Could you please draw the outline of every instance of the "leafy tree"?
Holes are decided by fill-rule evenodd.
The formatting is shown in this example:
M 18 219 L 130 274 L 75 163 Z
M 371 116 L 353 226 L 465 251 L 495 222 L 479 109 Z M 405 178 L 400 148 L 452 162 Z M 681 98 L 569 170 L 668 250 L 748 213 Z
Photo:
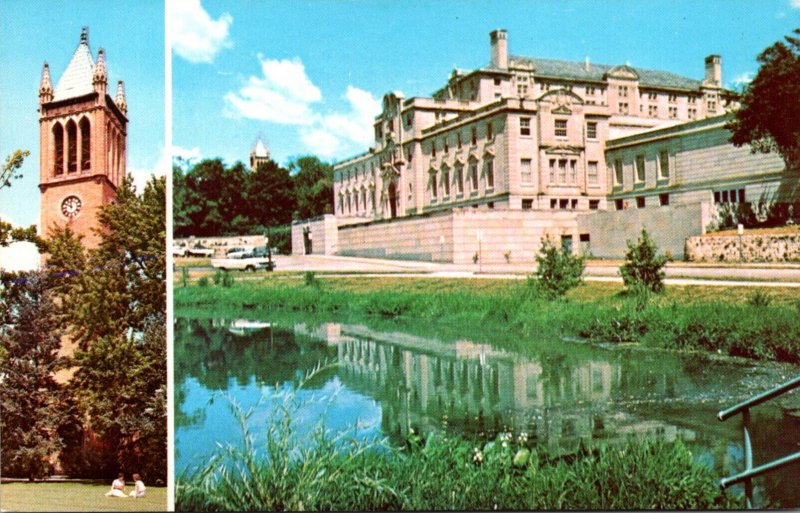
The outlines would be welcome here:
M 323 162 L 314 156 L 304 156 L 296 159 L 289 164 L 289 172 L 293 175 L 294 191 L 297 204 L 296 217 L 300 219 L 310 218 L 333 212 L 333 166 Z
M 248 192 L 248 215 L 256 224 L 262 227 L 280 226 L 291 222 L 296 203 L 293 194 L 293 183 L 288 171 L 271 160 L 260 164 L 250 177 Z
M 58 434 L 62 421 L 64 392 L 53 376 L 63 363 L 58 353 L 61 344 L 59 327 L 47 277 L 41 273 L 22 273 L 14 276 L 6 275 L 0 291 L 0 312 L 4 313 L 0 329 L 0 345 L 3 349 L 3 356 L 0 362 L 0 437 L 1 470 L 4 475 L 26 477 L 31 480 L 49 475 L 52 470 L 50 459 L 62 449 L 62 443 Z
M 636 243 L 627 241 L 626 262 L 619 268 L 626 288 L 633 293 L 648 292 L 661 292 L 664 288 L 663 282 L 665 275 L 663 268 L 667 262 L 667 257 L 658 254 L 658 249 L 646 230 L 643 229 L 640 237 Z
M 737 146 L 749 144 L 754 151 L 766 152 L 777 151 L 783 158 L 789 169 L 800 170 L 800 38 L 786 35 L 785 42 L 779 41 L 764 50 L 757 58 L 760 65 L 759 71 L 751 83 L 746 87 L 741 102 L 741 108 L 736 112 L 735 117 L 727 126 L 733 133 L 730 141 Z M 795 29 L 793 33 L 800 37 L 800 29 Z
M 15 228 L 10 223 L 0 220 L 0 247 L 4 247 L 15 241 L 27 241 L 35 243 L 41 250 L 43 242 L 37 235 L 35 226 L 31 226 L 26 228 Z M 15 150 L 12 154 L 7 157 L 0 173 L 0 190 L 11 186 L 13 180 L 21 178 L 20 170 L 26 157 L 31 153 L 27 150 Z
M 12 154 L 7 157 L 0 173 L 0 190 L 11 185 L 12 181 L 21 178 L 21 174 L 19 171 L 23 164 L 25 158 L 29 156 L 30 152 L 27 150 L 15 150 Z
M 562 296 L 569 290 L 580 285 L 585 265 L 583 257 L 571 253 L 567 247 L 556 248 L 550 240 L 545 238 L 542 242 L 540 253 L 536 255 L 537 267 L 536 274 L 538 278 L 537 286 L 547 297 L 554 298 Z

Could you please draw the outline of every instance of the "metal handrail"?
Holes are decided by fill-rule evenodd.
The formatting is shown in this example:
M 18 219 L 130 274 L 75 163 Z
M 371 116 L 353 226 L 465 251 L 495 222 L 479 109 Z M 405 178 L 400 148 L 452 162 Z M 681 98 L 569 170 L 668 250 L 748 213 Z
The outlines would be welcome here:
M 753 509 L 753 494 L 752 479 L 756 477 L 789 465 L 800 462 L 800 452 L 774 460 L 755 468 L 753 466 L 752 448 L 750 436 L 750 409 L 754 407 L 784 394 L 800 386 L 800 375 L 793 379 L 772 389 L 757 395 L 734 406 L 718 413 L 718 420 L 723 421 L 737 414 L 742 413 L 745 467 L 743 472 L 721 479 L 719 484 L 721 488 L 725 489 L 737 483 L 744 482 L 745 486 L 746 505 L 748 509 Z

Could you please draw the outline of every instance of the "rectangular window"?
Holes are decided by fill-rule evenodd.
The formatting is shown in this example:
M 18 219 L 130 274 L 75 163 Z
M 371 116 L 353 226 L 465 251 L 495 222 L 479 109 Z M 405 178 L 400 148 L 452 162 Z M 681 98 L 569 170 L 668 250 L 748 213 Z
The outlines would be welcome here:
M 560 209 L 564 210 L 568 208 L 569 204 L 569 200 L 567 199 L 559 199 L 559 209 Z
M 649 94 L 648 92 L 648 99 L 651 100 L 657 100 L 657 93 L 650 92 Z
M 578 200 L 576 199 L 571 199 L 570 202 L 570 207 L 573 211 L 574 210 L 577 208 Z
M 667 150 L 661 150 L 659 153 L 659 178 L 664 179 L 669 178 L 669 154 Z
M 494 177 L 493 160 L 488 160 L 486 163 L 486 169 L 485 167 L 486 173 L 485 177 L 486 179 L 486 188 L 491 190 L 494 186 Z
M 444 148 L 443 146 L 444 153 L 448 153 L 449 151 L 449 144 L 448 139 L 449 138 L 445 137 L 444 142 Z
M 712 100 L 708 100 L 707 104 L 707 108 L 708 112 L 712 113 L 716 112 L 716 101 Z
M 570 160 L 570 183 L 576 183 L 577 179 L 577 164 L 576 160 Z
M 659 201 L 661 206 L 669 206 L 669 194 L 667 193 L 663 193 L 659 195 Z
M 462 146 L 461 134 L 459 131 L 456 135 L 457 139 L 457 148 L 461 150 Z
M 437 146 L 435 141 L 432 141 L 431 144 L 431 155 L 432 157 L 436 157 L 436 150 L 437 152 L 436 146 Z
M 529 136 L 531 135 L 530 126 L 530 121 L 531 119 L 527 117 L 524 117 L 520 118 L 520 135 L 523 136 Z
M 588 122 L 587 125 L 587 138 L 590 139 L 596 139 L 597 137 L 597 122 Z
M 689 108 L 688 111 L 688 118 L 692 120 L 696 119 L 697 117 L 697 112 L 696 108 Z
M 494 85 L 496 86 L 500 86 L 501 84 L 501 79 L 499 78 L 494 78 Z
M 522 202 L 522 209 L 524 210 L 528 210 L 532 209 L 533 205 L 533 200 L 531 199 L 523 199 Z
M 636 164 L 636 182 L 645 182 L 645 162 L 644 155 L 637 155 L 635 160 Z
M 669 107 L 669 118 L 672 119 L 676 119 L 678 116 L 678 111 L 677 107 Z
M 615 209 L 619 211 L 624 210 L 625 204 L 624 206 L 624 201 L 621 199 L 616 199 L 615 202 Z
M 691 104 L 695 104 L 697 99 L 697 97 L 695 96 L 689 96 L 688 99 L 688 103 Z
M 526 184 L 532 183 L 533 179 L 532 172 L 532 159 L 521 159 L 520 164 L 520 169 L 521 183 Z
M 473 146 L 477 144 L 477 127 L 474 127 L 474 125 L 471 129 L 471 143 Z
M 553 184 L 556 180 L 556 176 L 555 172 L 556 166 L 556 159 L 550 159 L 549 162 L 549 183 Z
M 556 209 L 558 204 L 558 200 L 556 199 L 551 199 L 550 202 L 550 208 L 552 209 Z
M 585 94 L 591 96 L 593 96 L 595 93 L 595 88 L 590 86 L 587 86 L 585 89 Z
M 456 168 L 455 176 L 456 188 L 457 194 L 463 194 L 464 190 L 463 172 L 463 168 L 464 167 L 460 166 Z
M 431 187 L 431 195 L 433 200 L 437 199 L 438 193 L 438 189 L 437 176 L 436 172 L 432 172 L 430 173 Z
M 555 129 L 554 127 L 556 137 L 567 137 L 567 119 L 556 119 L 555 122 Z
M 628 86 L 618 86 L 618 96 L 621 97 L 627 97 L 628 95 Z
M 444 189 L 444 193 L 445 197 L 449 196 L 450 194 L 450 174 L 448 169 L 443 169 L 442 172 L 442 184 Z
M 558 183 L 562 184 L 566 183 L 566 172 L 567 160 L 565 159 L 559 159 L 558 163 L 559 165 L 559 170 Z
M 636 198 L 636 202 L 637 208 L 645 208 L 646 203 L 645 202 L 645 197 L 643 196 L 639 196 L 637 197 Z
M 517 87 L 518 96 L 523 97 L 523 96 L 527 96 L 528 89 L 528 85 L 526 84 L 518 84 Z
M 599 200 L 589 200 L 589 209 L 592 210 L 598 210 L 599 206 Z
M 738 196 L 740 204 L 745 202 L 745 189 L 743 188 L 738 190 Z
M 493 138 L 493 125 L 490 121 L 488 124 L 487 122 L 487 138 L 488 140 L 492 140 Z
M 623 185 L 623 167 L 621 158 L 614 161 L 614 172 L 615 170 L 614 179 L 614 185 Z
M 621 114 L 625 115 L 629 114 L 629 104 L 626 102 L 619 102 L 618 107 L 618 113 Z
M 476 161 L 470 164 L 470 169 L 471 189 L 474 193 L 478 191 L 478 170 Z
M 587 178 L 588 184 L 594 185 L 598 183 L 598 162 L 594 161 L 589 161 L 588 164 L 587 174 Z
M 655 105 L 649 105 L 648 108 L 648 117 L 657 117 L 657 106 Z
M 668 102 L 671 103 L 676 103 L 677 101 L 677 95 L 673 94 L 669 94 L 671 95 L 668 95 Z

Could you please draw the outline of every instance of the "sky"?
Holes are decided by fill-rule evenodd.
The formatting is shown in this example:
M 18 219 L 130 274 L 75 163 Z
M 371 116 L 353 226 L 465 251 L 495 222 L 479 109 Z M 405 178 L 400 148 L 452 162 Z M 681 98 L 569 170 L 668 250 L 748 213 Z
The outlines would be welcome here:
M 245 162 L 258 135 L 262 134 L 278 164 L 303 154 L 314 154 L 330 162 L 366 151 L 372 143 L 372 122 L 386 93 L 400 90 L 406 97 L 428 96 L 444 85 L 453 68 L 474 69 L 490 61 L 489 32 L 500 27 L 508 31 L 509 54 L 537 57 L 611 64 L 666 70 L 697 79 L 704 78 L 704 58 L 711 54 L 721 54 L 724 86 L 740 89 L 758 70 L 756 55 L 800 25 L 800 0 L 716 0 L 494 1 L 275 1 L 189 0 L 167 4 L 169 20 L 177 20 L 170 31 L 173 51 L 173 152 L 190 162 L 203 158 L 221 158 L 230 164 L 238 160 Z
M 89 45 L 95 59 L 99 48 L 103 47 L 106 53 L 110 95 L 115 95 L 117 80 L 124 80 L 128 109 L 128 153 L 127 168 L 137 184 L 143 184 L 152 171 L 169 169 L 169 152 L 164 149 L 164 54 L 164 2 L 160 0 L 110 2 L 98 0 L 27 1 L 19 0 L 0 0 L 0 157 L 2 161 L 16 149 L 26 149 L 31 152 L 22 169 L 23 178 L 0 192 L 0 217 L 17 225 L 26 226 L 39 223 L 39 143 L 38 94 L 43 63 L 48 61 L 54 88 L 61 76 L 79 43 L 82 26 L 89 26 Z

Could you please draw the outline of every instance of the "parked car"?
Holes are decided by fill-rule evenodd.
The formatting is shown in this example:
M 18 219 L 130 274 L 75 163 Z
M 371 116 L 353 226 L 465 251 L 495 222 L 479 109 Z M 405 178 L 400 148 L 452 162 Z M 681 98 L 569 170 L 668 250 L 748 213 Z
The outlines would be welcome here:
M 186 247 L 182 246 L 173 245 L 172 250 L 173 257 L 174 256 L 183 257 L 187 256 L 188 252 L 188 250 Z
M 241 247 L 236 247 L 228 249 L 225 253 L 227 258 L 231 258 L 235 257 L 240 254 L 250 253 L 256 249 L 252 246 L 239 246 Z
M 188 248 L 187 247 L 186 256 L 205 257 L 214 257 L 215 250 L 211 248 L 208 248 L 199 244 L 192 247 Z
M 242 270 L 255 271 L 258 269 L 265 269 L 271 272 L 275 267 L 275 263 L 269 257 L 262 254 L 257 254 L 255 251 L 247 253 L 238 253 L 221 258 L 211 259 L 212 267 L 223 270 Z

